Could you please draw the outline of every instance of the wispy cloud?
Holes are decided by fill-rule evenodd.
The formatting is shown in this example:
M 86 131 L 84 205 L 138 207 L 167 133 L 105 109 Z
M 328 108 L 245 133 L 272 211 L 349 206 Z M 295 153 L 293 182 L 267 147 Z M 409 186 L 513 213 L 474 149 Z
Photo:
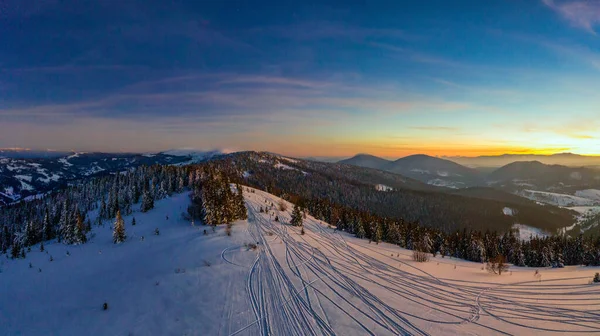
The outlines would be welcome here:
M 460 68 L 471 68 L 472 66 L 460 62 L 445 58 L 417 51 L 407 48 L 389 44 L 385 43 L 373 42 L 369 45 L 379 48 L 398 53 L 415 62 L 420 63 L 443 66 L 447 67 Z
M 600 1 L 592 0 L 561 1 L 551 0 L 542 0 L 544 4 L 559 14 L 573 26 L 584 30 L 592 34 L 597 35 L 597 33 L 594 28 L 600 24 Z
M 410 127 L 410 129 L 425 131 L 457 131 L 460 129 L 456 127 L 438 126 L 413 126 L 415 127 Z

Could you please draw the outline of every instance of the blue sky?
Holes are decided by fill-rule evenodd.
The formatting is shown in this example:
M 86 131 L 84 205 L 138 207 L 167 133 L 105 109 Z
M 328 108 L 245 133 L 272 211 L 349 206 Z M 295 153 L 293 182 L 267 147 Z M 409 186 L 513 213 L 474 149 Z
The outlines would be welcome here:
M 355 1 L 332 2 L 288 1 L 34 1 L 0 0 L 0 147 L 100 151 L 151 151 L 182 147 L 268 150 L 290 155 L 348 156 L 362 151 L 391 158 L 416 153 L 459 155 L 535 152 L 539 153 L 570 152 L 600 155 L 600 1 Z

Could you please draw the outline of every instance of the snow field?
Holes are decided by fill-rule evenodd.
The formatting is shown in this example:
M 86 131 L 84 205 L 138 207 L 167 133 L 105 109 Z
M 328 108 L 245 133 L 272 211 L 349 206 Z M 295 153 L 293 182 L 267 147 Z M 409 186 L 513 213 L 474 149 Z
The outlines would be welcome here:
M 46 244 L 49 254 L 34 249 L 25 260 L 1 260 L 0 265 L 0 323 L 3 333 L 29 335 L 40 334 L 79 335 L 83 334 L 184 335 L 409 335 L 500 334 L 526 335 L 600 332 L 600 287 L 588 283 L 600 268 L 584 267 L 568 267 L 561 269 L 530 268 L 512 267 L 501 276 L 489 274 L 481 264 L 437 256 L 426 263 L 412 262 L 412 252 L 386 243 L 377 244 L 355 238 L 309 216 L 304 221 L 305 235 L 300 235 L 300 228 L 288 226 L 294 205 L 287 203 L 287 211 L 277 211 L 280 199 L 262 191 L 244 192 L 248 211 L 248 220 L 234 223 L 232 236 L 226 236 L 222 226 L 213 233 L 211 228 L 200 225 L 194 227 L 180 216 L 190 202 L 184 193 L 155 203 L 157 208 L 145 214 L 134 213 L 138 225 L 131 227 L 131 216 L 124 217 L 128 239 L 124 244 L 113 245 L 109 225 L 93 228 L 96 235 L 90 243 L 79 246 Z M 274 207 L 261 214 L 260 207 L 269 207 L 272 202 Z M 107 311 L 100 309 L 104 301 L 110 305 Z M 152 233 L 157 226 L 161 232 L 158 237 Z M 55 261 L 47 261 L 51 254 Z

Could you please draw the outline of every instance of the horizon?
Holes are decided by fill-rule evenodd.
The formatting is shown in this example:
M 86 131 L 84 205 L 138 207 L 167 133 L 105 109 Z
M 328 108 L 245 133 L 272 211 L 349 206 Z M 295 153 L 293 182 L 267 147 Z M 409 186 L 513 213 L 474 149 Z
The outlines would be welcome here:
M 431 155 L 424 153 L 414 153 L 402 156 L 380 156 L 368 153 L 357 153 L 349 155 L 340 156 L 330 155 L 315 155 L 295 156 L 284 153 L 280 153 L 261 150 L 245 149 L 240 150 L 232 149 L 223 149 L 217 148 L 205 149 L 186 147 L 180 148 L 173 148 L 165 150 L 135 151 L 89 151 L 46 149 L 22 148 L 0 148 L 1 151 L 53 153 L 78 153 L 82 154 L 91 153 L 116 154 L 153 154 L 166 153 L 172 151 L 187 151 L 199 153 L 218 152 L 225 154 L 250 151 L 261 152 L 265 152 L 285 156 L 303 159 L 315 159 L 322 161 L 344 160 L 364 155 L 371 156 L 387 160 L 395 160 L 411 156 L 422 155 L 444 159 L 453 159 L 500 158 L 506 156 L 523 156 L 546 157 L 565 155 L 581 156 L 587 158 L 600 158 L 600 155 L 588 155 L 569 152 L 564 152 L 545 154 L 517 153 L 506 153 L 495 155 L 461 156 L 459 155 Z
M 241 1 L 211 2 L 176 1 L 167 5 L 159 1 L 132 1 L 125 3 L 94 3 L 41 1 L 26 7 L 18 0 L 7 0 L 0 9 L 2 44 L 0 51 L 0 147 L 52 148 L 58 151 L 129 153 L 158 152 L 181 147 L 231 148 L 272 152 L 295 157 L 350 157 L 359 152 L 392 159 L 420 153 L 440 157 L 574 153 L 592 156 L 600 156 L 600 122 L 597 117 L 600 101 L 594 88 L 600 87 L 600 2 L 573 0 L 539 0 L 515 3 L 498 0 L 483 2 L 454 2 L 345 4 L 314 2 L 287 4 L 268 1 L 250 4 Z

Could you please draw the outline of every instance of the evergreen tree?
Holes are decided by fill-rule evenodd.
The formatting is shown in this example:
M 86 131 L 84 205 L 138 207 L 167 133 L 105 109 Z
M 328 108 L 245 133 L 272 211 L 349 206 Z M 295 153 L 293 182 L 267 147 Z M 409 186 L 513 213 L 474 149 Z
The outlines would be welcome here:
M 59 226 L 60 226 L 60 239 L 66 244 L 70 244 L 74 243 L 75 239 L 75 228 L 74 223 L 71 212 L 69 199 L 66 199 L 64 203 L 62 208 Z
M 293 226 L 302 226 L 303 221 L 302 214 L 299 207 L 296 205 L 294 205 L 294 206 L 291 217 L 290 224 Z
M 83 217 L 79 211 L 77 211 L 76 214 L 75 236 L 75 243 L 82 244 L 87 243 L 86 228 Z
M 113 230 L 113 243 L 117 244 L 125 241 L 126 237 L 124 223 L 124 221 L 121 215 L 120 211 L 117 211 L 116 217 Z
M 154 208 L 154 198 L 150 192 L 146 190 L 145 190 L 142 197 L 142 203 L 140 208 L 141 212 L 146 212 Z
M 381 242 L 383 238 L 383 232 L 382 225 L 378 223 L 376 226 L 375 230 L 374 239 L 373 239 L 378 245 L 380 241 Z
M 362 239 L 366 237 L 366 233 L 364 227 L 364 226 L 360 220 L 359 221 L 357 224 L 357 228 L 356 237 Z

